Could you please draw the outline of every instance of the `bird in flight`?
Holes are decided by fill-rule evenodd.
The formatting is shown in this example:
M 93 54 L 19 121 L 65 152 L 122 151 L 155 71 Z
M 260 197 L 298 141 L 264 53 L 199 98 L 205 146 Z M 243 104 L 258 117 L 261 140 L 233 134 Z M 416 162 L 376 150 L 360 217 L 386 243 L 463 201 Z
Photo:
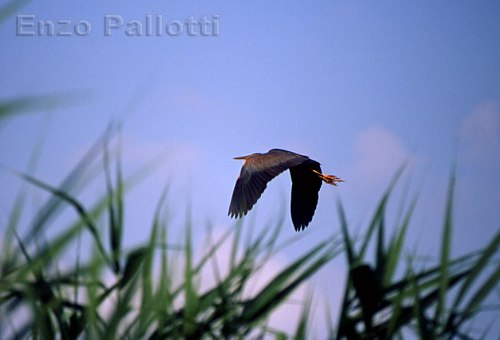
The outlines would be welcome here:
M 233 158 L 245 160 L 234 188 L 228 214 L 231 218 L 238 218 L 248 214 L 267 186 L 268 182 L 285 170 L 290 170 L 292 183 L 291 196 L 291 215 L 295 230 L 299 231 L 305 229 L 312 220 L 318 201 L 318 194 L 323 181 L 336 186 L 338 182 L 344 182 L 339 177 L 321 173 L 320 163 L 306 156 L 280 149 L 273 149 L 263 154 L 259 153 Z

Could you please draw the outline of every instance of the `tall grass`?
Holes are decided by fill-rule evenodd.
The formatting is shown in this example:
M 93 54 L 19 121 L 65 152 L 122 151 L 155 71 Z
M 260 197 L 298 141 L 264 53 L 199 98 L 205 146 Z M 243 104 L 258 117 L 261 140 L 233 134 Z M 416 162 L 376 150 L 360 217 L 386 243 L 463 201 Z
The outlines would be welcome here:
M 415 198 L 396 223 L 395 231 L 386 246 L 385 235 L 387 227 L 385 218 L 388 202 L 401 172 L 400 170 L 380 201 L 368 226 L 367 231 L 356 249 L 348 228 L 343 207 L 339 201 L 338 207 L 340 223 L 346 249 L 346 255 L 349 271 L 339 322 L 335 338 L 360 339 L 391 339 L 395 337 L 403 338 L 412 333 L 419 339 L 445 339 L 458 338 L 469 339 L 482 338 L 489 333 L 487 329 L 476 329 L 470 326 L 480 312 L 493 311 L 498 312 L 500 305 L 489 306 L 484 304 L 487 298 L 499 288 L 500 266 L 497 256 L 500 248 L 500 229 L 485 247 L 477 251 L 452 259 L 450 254 L 453 226 L 453 202 L 456 177 L 453 172 L 450 177 L 447 199 L 444 205 L 444 215 L 439 257 L 434 265 L 424 269 L 416 268 L 413 260 L 416 256 L 405 256 L 403 252 L 404 239 L 410 223 L 416 202 Z M 372 256 L 366 255 L 371 243 L 376 253 Z M 396 277 L 397 266 L 402 269 L 403 275 Z
M 496 233 L 489 243 L 477 251 L 454 259 L 450 253 L 453 229 L 453 204 L 455 176 L 451 174 L 447 199 L 444 205 L 441 246 L 434 265 L 427 268 L 417 268 L 412 256 L 405 256 L 405 236 L 412 220 L 416 199 L 412 201 L 396 222 L 393 235 L 387 236 L 386 214 L 400 171 L 380 200 L 362 238 L 353 238 L 340 201 L 338 205 L 339 220 L 331 223 L 340 226 L 341 235 L 304 248 L 303 253 L 273 276 L 264 286 L 250 293 L 255 278 L 270 258 L 292 242 L 277 243 L 277 235 L 281 232 L 282 220 L 243 241 L 244 226 L 238 222 L 216 240 L 207 227 L 207 248 L 201 255 L 196 250 L 192 237 L 193 223 L 188 212 L 183 225 L 184 237 L 182 245 L 171 242 L 172 227 L 168 218 L 166 200 L 169 191 L 167 187 L 156 204 L 156 210 L 149 224 L 148 241 L 129 250 L 123 246 L 125 201 L 126 194 L 154 167 L 150 163 L 127 177 L 122 173 L 120 139 L 115 147 L 111 147 L 111 133 L 109 129 L 89 150 L 58 186 L 49 184 L 32 175 L 32 166 L 25 172 L 11 171 L 26 183 L 48 193 L 49 197 L 31 217 L 29 224 L 22 224 L 28 191 L 23 188 L 15 199 L 3 233 L 0 266 L 0 338 L 6 339 L 41 338 L 157 339 L 176 338 L 229 338 L 264 337 L 305 339 L 310 336 L 308 325 L 314 302 L 312 293 L 306 297 L 293 335 L 268 326 L 270 315 L 286 302 L 291 293 L 339 255 L 346 255 L 348 273 L 338 321 L 329 319 L 328 333 L 331 338 L 364 339 L 381 339 L 402 338 L 411 333 L 420 339 L 485 337 L 488 331 L 471 328 L 472 322 L 488 307 L 484 304 L 498 288 L 500 265 L 497 258 L 500 241 L 500 232 Z M 83 189 L 98 176 L 104 177 L 105 191 L 90 204 L 84 204 L 79 198 Z M 74 212 L 75 218 L 58 231 L 52 229 L 53 221 L 68 209 Z M 218 258 L 224 245 L 230 248 L 227 268 L 222 268 Z M 213 274 L 213 286 L 201 287 L 207 271 Z
M 248 293 L 261 269 L 275 253 L 292 242 L 276 243 L 282 222 L 242 242 L 242 224 L 237 224 L 218 239 L 212 240 L 204 254 L 197 256 L 190 233 L 193 227 L 188 213 L 183 227 L 185 232 L 184 242 L 180 245 L 171 243 L 168 237 L 171 227 L 166 212 L 167 188 L 159 200 L 150 225 L 148 242 L 129 250 L 123 247 L 125 196 L 150 165 L 125 178 L 121 169 L 120 146 L 111 151 L 109 130 L 86 154 L 59 186 L 55 186 L 42 181 L 27 173 L 17 171 L 13 173 L 28 183 L 50 194 L 49 198 L 34 215 L 28 227 L 21 226 L 19 217 L 25 206 L 25 191 L 21 192 L 15 202 L 3 240 L 0 279 L 0 331 L 3 338 L 93 338 L 112 339 L 120 337 L 133 339 L 144 338 L 158 339 L 171 338 L 220 338 L 254 336 L 265 334 L 285 335 L 280 331 L 268 329 L 267 325 L 270 314 L 287 300 L 292 292 L 342 251 L 341 242 L 330 239 L 313 246 L 295 261 L 283 268 L 261 288 L 252 294 Z M 104 176 L 105 192 L 88 207 L 78 199 L 79 192 L 97 175 Z M 50 238 L 46 236 L 55 218 L 66 209 L 74 210 L 76 218 Z M 216 256 L 224 244 L 231 244 L 231 258 L 228 269 L 220 268 Z M 212 287 L 201 289 L 200 284 L 207 266 L 213 268 L 215 282 Z M 310 303 L 305 305 L 297 335 L 304 334 Z M 88 244 L 81 241 L 84 236 L 91 237 Z M 74 259 L 74 265 L 68 264 L 68 259 Z

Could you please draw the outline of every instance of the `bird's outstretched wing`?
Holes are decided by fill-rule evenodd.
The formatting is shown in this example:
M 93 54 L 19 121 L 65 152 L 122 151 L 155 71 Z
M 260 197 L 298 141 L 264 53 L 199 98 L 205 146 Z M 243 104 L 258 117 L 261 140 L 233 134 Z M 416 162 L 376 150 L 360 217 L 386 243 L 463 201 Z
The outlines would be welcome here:
M 251 156 L 245 160 L 238 178 L 235 185 L 228 213 L 232 217 L 240 217 L 246 215 L 260 197 L 267 186 L 267 183 L 282 172 L 298 165 L 308 160 L 308 157 L 284 150 L 278 149 L 273 149 L 264 154 L 258 154 Z
M 315 170 L 321 173 L 321 168 L 319 163 L 313 160 L 309 159 L 299 165 L 290 169 L 291 179 L 292 179 L 291 202 L 291 215 L 295 230 L 297 231 L 305 229 L 311 221 L 315 212 L 318 201 L 318 194 L 322 184 L 322 179 L 317 176 L 312 170 Z

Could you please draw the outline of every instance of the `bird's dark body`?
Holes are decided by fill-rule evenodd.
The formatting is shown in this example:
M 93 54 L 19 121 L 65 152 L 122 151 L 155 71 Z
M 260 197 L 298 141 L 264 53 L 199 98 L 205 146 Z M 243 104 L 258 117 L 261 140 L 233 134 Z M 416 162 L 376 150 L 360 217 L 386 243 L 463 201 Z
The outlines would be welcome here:
M 262 154 L 255 154 L 235 159 L 246 159 L 235 185 L 228 213 L 231 217 L 240 217 L 246 215 L 260 197 L 267 186 L 268 182 L 281 173 L 286 170 L 290 170 L 292 183 L 291 198 L 291 215 L 295 230 L 303 230 L 311 221 L 317 205 L 318 199 L 318 193 L 322 183 L 322 179 L 312 171 L 314 170 L 321 174 L 321 168 L 319 163 L 306 156 L 279 149 L 272 149 L 268 153 Z
M 294 167 L 290 168 L 290 173 L 292 181 L 291 198 L 291 215 L 295 230 L 303 230 L 312 220 L 318 201 L 320 188 L 322 184 L 322 180 L 310 170 L 314 170 L 321 172 L 320 164 L 314 160 L 308 159 L 299 165 Z

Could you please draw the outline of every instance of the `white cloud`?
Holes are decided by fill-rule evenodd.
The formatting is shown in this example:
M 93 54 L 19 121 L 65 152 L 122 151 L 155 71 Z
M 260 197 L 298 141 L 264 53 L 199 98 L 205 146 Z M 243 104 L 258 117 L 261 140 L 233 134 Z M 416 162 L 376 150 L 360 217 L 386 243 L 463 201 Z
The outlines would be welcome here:
M 462 148 L 462 156 L 465 161 L 475 162 L 479 162 L 484 166 L 500 167 L 500 106 L 496 103 L 486 102 L 477 106 L 463 121 L 459 130 L 460 141 Z
M 400 139 L 387 130 L 381 127 L 372 127 L 360 132 L 354 143 L 354 150 L 356 155 L 355 174 L 364 186 L 374 184 L 383 179 L 391 178 L 398 168 L 407 161 L 411 160 L 412 156 L 409 151 L 405 148 Z

